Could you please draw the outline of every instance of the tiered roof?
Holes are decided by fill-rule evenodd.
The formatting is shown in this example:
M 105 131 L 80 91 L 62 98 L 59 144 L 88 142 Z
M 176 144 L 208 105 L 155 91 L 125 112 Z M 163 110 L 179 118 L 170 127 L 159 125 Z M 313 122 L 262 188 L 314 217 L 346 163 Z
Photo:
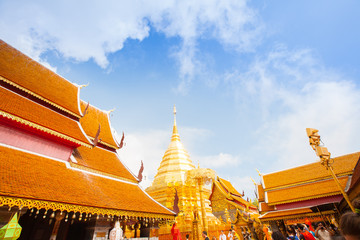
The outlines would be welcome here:
M 262 175 L 262 185 L 258 185 L 257 189 L 259 200 L 260 210 L 262 214 L 261 219 L 266 220 L 273 220 L 277 218 L 294 217 L 299 214 L 307 214 L 312 212 L 310 208 L 314 206 L 341 201 L 341 193 L 329 172 L 320 162 L 315 162 L 310 164 L 268 174 Z M 347 187 L 355 166 L 358 161 L 360 156 L 360 152 L 350 154 L 334 158 L 332 166 L 342 188 L 345 189 Z M 284 209 L 276 211 L 273 209 Z
M 329 178 L 330 176 L 329 172 L 319 162 L 316 162 L 285 170 L 263 175 L 263 184 L 265 189 L 268 190 L 305 183 L 312 182 Z M 358 159 L 359 159 L 360 153 L 354 153 L 334 158 L 333 168 L 336 175 L 340 176 L 345 175 L 351 174 Z
M 13 122 L 13 124 L 19 124 L 31 129 L 36 130 L 42 134 L 46 134 L 71 142 L 81 145 L 90 147 L 90 141 L 82 131 L 78 122 L 41 105 L 4 88 L 0 86 L 0 116 Z
M 0 40 L 0 125 L 4 128 L 16 128 L 22 131 L 25 129 L 28 143 L 33 141 L 35 146 L 40 136 L 44 144 L 48 140 L 60 148 L 66 146 L 73 155 L 68 159 L 48 156 L 45 150 L 41 156 L 30 148 L 24 149 L 19 144 L 11 146 L 0 140 L 0 206 L 5 205 L 42 209 L 41 208 L 56 210 L 102 214 L 135 216 L 140 217 L 173 218 L 175 214 L 154 200 L 142 190 L 138 184 L 138 180 L 119 159 L 116 153 L 118 145 L 112 134 L 109 119 L 109 114 L 90 105 L 82 118 L 86 105 L 83 101 L 80 110 L 79 87 L 62 78 Z M 94 146 L 90 139 L 94 139 L 100 125 L 101 127 L 98 144 Z M 5 133 L 1 137 L 7 137 Z
M 157 214 L 160 217 L 170 217 L 173 213 L 149 197 L 137 184 L 133 183 L 100 176 L 93 174 L 84 172 L 68 166 L 65 162 L 47 158 L 10 148 L 0 146 L 0 171 L 2 182 L 0 186 L 0 195 L 4 196 L 20 198 L 41 200 L 42 201 L 63 203 L 103 209 L 109 209 L 121 211 L 125 214 L 128 210 L 130 215 L 147 216 L 143 213 Z
M 259 202 L 264 201 L 265 201 L 265 194 L 264 189 L 261 184 L 257 184 L 256 187 L 258 200 Z
M 231 194 L 233 195 L 242 196 L 232 185 L 230 182 L 231 181 L 224 180 L 226 179 L 218 178 L 218 180 L 221 184 L 226 192 Z
M 313 214 L 313 213 L 310 208 L 301 208 L 299 209 L 295 209 L 280 211 L 269 212 L 261 216 L 261 218 L 263 221 L 269 219 L 274 220 L 283 219 L 300 217 L 309 216 Z
M 113 136 L 110 124 L 109 113 L 96 108 L 89 104 L 89 105 L 83 101 L 81 101 L 81 108 L 83 113 L 87 107 L 85 115 L 80 120 L 81 125 L 89 137 L 94 140 L 98 131 L 100 125 L 99 143 L 101 143 L 112 148 L 116 149 L 118 148 L 118 144 Z
M 243 199 L 241 194 L 234 188 L 230 182 L 226 180 L 219 177 L 218 176 L 214 182 L 214 186 L 216 186 L 225 197 L 227 201 L 236 207 L 241 209 L 244 208 L 248 208 L 252 210 L 257 210 L 256 206 L 255 206 L 249 202 Z
M 77 164 L 87 168 L 87 170 L 93 170 L 112 175 L 112 176 L 129 181 L 134 182 L 138 182 L 137 178 L 130 172 L 120 160 L 116 153 L 109 150 L 98 147 L 92 148 L 94 149 L 89 149 L 85 147 L 79 147 L 73 151 L 73 156 L 75 159 Z
M 81 116 L 79 101 L 79 87 L 73 84 L 25 55 L 4 42 L 5 41 L 0 40 L 0 82 L 6 82 L 20 90 L 24 91 L 31 95 L 36 97 L 74 116 L 79 117 Z
M 292 187 L 281 189 L 274 191 L 270 191 L 266 192 L 268 201 L 272 205 L 300 201 L 328 196 L 337 195 L 339 194 L 339 190 L 333 179 L 327 179 L 329 180 L 324 180 L 311 183 L 312 184 L 299 185 Z M 348 176 L 344 176 L 338 179 L 344 190 L 348 180 Z
M 309 164 L 273 173 L 263 175 L 262 180 L 266 196 L 267 197 L 266 201 L 269 205 L 273 205 L 316 198 L 335 195 L 340 193 L 329 172 L 320 162 L 317 162 Z M 337 175 L 342 186 L 345 187 L 350 175 L 351 175 L 356 164 L 360 156 L 359 152 L 334 158 L 333 168 L 336 175 Z

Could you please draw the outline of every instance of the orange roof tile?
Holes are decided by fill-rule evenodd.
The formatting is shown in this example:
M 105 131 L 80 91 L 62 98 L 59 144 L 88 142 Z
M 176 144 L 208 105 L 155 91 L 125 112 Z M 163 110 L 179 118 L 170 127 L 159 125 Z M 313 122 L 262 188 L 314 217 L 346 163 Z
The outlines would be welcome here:
M 259 217 L 262 220 L 267 220 L 271 218 L 283 218 L 287 216 L 296 217 L 297 215 L 301 215 L 300 216 L 304 214 L 312 213 L 311 209 L 309 208 L 303 208 L 301 209 L 295 209 L 291 210 L 279 211 L 269 212 Z
M 263 188 L 261 184 L 257 184 L 256 188 L 257 186 L 258 200 L 260 201 L 264 201 L 265 199 L 265 193 Z
M 64 135 L 70 137 L 69 141 L 73 141 L 70 139 L 75 139 L 83 143 L 82 145 L 86 145 L 90 146 L 90 143 L 82 131 L 79 122 L 73 120 L 47 108 L 21 96 L 2 87 L 0 87 L 0 111 L 7 113 L 19 118 L 27 121 L 34 125 L 30 125 L 30 127 L 34 127 L 36 125 L 41 127 L 43 131 L 47 132 L 50 134 L 57 136 L 56 133 L 59 133 Z
M 230 182 L 219 177 L 218 177 L 215 183 L 215 186 L 224 188 L 219 192 L 231 195 L 229 199 L 228 196 L 224 196 L 228 199 L 227 200 L 234 204 L 239 205 L 241 209 L 242 207 L 243 209 L 244 205 L 249 207 L 253 209 L 257 209 L 255 208 L 257 207 L 242 198 L 240 193 L 234 188 Z
M 336 184 L 332 178 L 327 180 L 295 186 L 296 187 L 290 187 L 282 189 L 269 191 L 267 193 L 267 204 L 271 205 L 283 203 L 292 202 L 328 196 L 336 195 L 341 193 Z M 348 176 L 338 178 L 341 185 L 344 189 L 348 180 Z
M 266 212 L 275 210 L 274 209 L 274 207 L 273 206 L 269 206 L 267 203 L 263 202 L 259 202 L 259 210 L 262 212 Z
M 244 205 L 253 209 L 257 209 L 256 206 L 255 206 L 251 203 L 245 200 L 241 197 L 238 197 L 234 195 L 232 195 L 232 199 L 233 198 L 239 203 L 244 204 Z
M 241 196 L 241 194 L 234 188 L 230 182 L 224 179 L 220 178 L 219 179 L 219 180 L 222 185 L 227 191 L 227 192 Z
M 25 55 L 7 44 L 4 41 L 0 40 L 0 76 L 12 82 L 19 88 L 24 88 L 30 92 L 30 94 L 35 95 L 49 101 L 59 107 L 67 110 L 74 115 L 80 117 L 81 115 L 79 107 L 79 101 L 78 97 L 79 93 L 79 88 L 65 79 Z
M 79 147 L 74 150 L 73 154 L 78 164 L 92 169 L 113 175 L 126 179 L 137 182 L 137 180 L 122 163 L 115 152 L 113 152 L 97 147 L 91 149 L 84 147 Z
M 89 106 L 85 115 L 85 116 L 80 119 L 80 122 L 85 131 L 87 135 L 93 138 L 95 138 L 97 132 L 100 124 L 100 131 L 99 140 L 100 138 L 102 143 L 106 143 L 110 145 L 114 148 L 118 148 L 118 145 L 114 139 L 110 125 L 109 114 L 101 110 L 100 110 L 89 104 Z M 87 105 L 88 104 L 83 101 L 81 101 L 81 108 L 83 113 L 85 109 Z
M 7 196 L 56 202 L 110 209 L 116 209 L 128 211 L 173 215 L 173 213 L 150 198 L 138 185 L 110 179 L 67 168 L 64 162 L 60 162 L 46 158 L 16 150 L 0 146 L 0 177 L 1 181 L 0 188 L 0 195 Z
M 286 170 L 280 171 L 273 173 L 263 175 L 263 179 L 264 185 L 266 190 L 283 186 L 295 184 L 308 181 L 313 180 L 328 178 L 331 174 L 321 164 L 320 162 L 315 162 L 310 164 L 309 164 Z M 354 167 L 360 156 L 360 152 L 350 154 L 334 158 L 334 162 L 333 167 L 336 174 L 344 174 L 353 171 Z

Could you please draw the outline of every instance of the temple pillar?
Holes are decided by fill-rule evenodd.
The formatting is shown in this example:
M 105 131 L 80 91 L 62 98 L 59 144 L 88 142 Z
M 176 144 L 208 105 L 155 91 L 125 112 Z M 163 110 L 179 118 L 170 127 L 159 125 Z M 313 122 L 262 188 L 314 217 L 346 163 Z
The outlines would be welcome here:
M 55 221 L 51 235 L 50 240 L 56 240 L 56 239 L 60 225 L 62 219 L 64 218 L 65 214 L 61 215 L 60 216 L 60 212 L 56 212 L 55 217 Z
M 94 240 L 101 239 L 108 239 L 109 235 L 109 232 L 113 226 L 111 225 L 113 224 L 108 221 L 107 221 L 106 217 L 103 217 L 97 216 L 95 220 L 95 223 L 93 227 L 93 235 L 92 239 Z
M 194 217 L 192 229 L 193 236 L 193 240 L 201 240 L 201 233 L 200 226 L 200 222 L 198 218 L 198 213 L 196 209 L 194 212 Z
M 135 233 L 134 231 L 134 236 L 135 238 L 139 238 L 140 236 L 140 224 L 138 223 L 134 225 L 134 229 Z
M 203 193 L 203 188 L 202 183 L 203 183 L 202 179 L 198 179 L 199 192 L 200 196 L 200 200 L 202 216 L 202 221 L 204 230 L 208 232 L 208 223 L 206 217 L 206 212 L 204 200 Z

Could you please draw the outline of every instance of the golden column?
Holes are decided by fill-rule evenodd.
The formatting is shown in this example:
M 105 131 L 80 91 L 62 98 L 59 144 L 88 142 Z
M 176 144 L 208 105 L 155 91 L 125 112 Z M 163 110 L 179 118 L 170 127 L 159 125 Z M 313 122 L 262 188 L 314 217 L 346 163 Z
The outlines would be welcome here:
M 355 212 L 355 210 L 350 201 L 347 195 L 341 185 L 334 172 L 332 167 L 333 161 L 330 157 L 330 153 L 326 147 L 319 146 L 320 144 L 320 136 L 317 129 L 310 128 L 306 128 L 306 131 L 309 138 L 309 142 L 311 146 L 316 153 L 319 157 L 322 165 L 326 167 L 327 171 L 328 169 L 338 187 L 342 194 L 344 198 L 350 207 L 353 212 Z
M 202 221 L 204 229 L 204 230 L 208 232 L 208 224 L 206 219 L 206 215 L 205 204 L 203 194 L 203 180 L 202 178 L 198 178 L 197 181 L 199 190 L 200 200 L 201 209 L 202 215 Z
M 208 232 L 208 224 L 206 216 L 205 200 L 203 196 L 204 194 L 203 186 L 210 183 L 211 181 L 215 179 L 215 175 L 216 175 L 214 170 L 206 168 L 201 168 L 197 168 L 192 170 L 189 170 L 186 174 L 186 181 L 189 183 L 196 183 L 198 186 L 200 198 L 201 211 L 202 215 L 202 223 L 204 230 Z

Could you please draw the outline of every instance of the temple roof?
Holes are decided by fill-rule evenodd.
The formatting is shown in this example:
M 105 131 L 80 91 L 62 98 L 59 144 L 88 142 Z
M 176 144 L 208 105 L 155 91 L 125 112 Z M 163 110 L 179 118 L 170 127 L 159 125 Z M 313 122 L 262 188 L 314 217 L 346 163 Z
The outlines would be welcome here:
M 220 178 L 218 178 L 218 180 L 223 186 L 226 191 L 232 194 L 239 195 L 237 196 L 242 196 L 232 185 L 230 182 L 224 179 Z
M 0 81 L 6 82 L 11 85 L 56 107 L 67 112 L 73 116 L 80 117 L 81 115 L 79 103 L 79 87 L 68 81 L 42 65 L 28 57 L 19 51 L 8 45 L 4 41 L 0 40 Z
M 286 217 L 293 218 L 297 217 L 296 216 L 300 217 L 304 217 L 304 215 L 313 213 L 311 209 L 309 208 L 299 208 L 301 209 L 296 209 L 280 211 L 268 212 L 263 215 L 260 216 L 260 219 L 264 221 L 264 220 L 273 219 L 271 220 L 280 219 L 286 219 Z
M 328 170 L 319 163 L 321 162 L 315 162 L 309 164 L 273 173 L 263 175 L 263 185 L 266 191 L 272 189 L 286 186 L 295 185 L 302 183 L 329 178 L 330 176 Z M 340 175 L 344 175 L 352 173 L 356 163 L 360 156 L 360 152 L 350 154 L 334 158 L 334 162 L 333 166 L 335 174 Z
M 360 159 L 359 159 L 355 167 L 354 166 L 354 171 L 352 176 L 350 188 L 349 190 L 355 187 L 358 183 L 359 181 L 360 183 Z
M 253 204 L 243 199 L 241 194 L 234 188 L 230 182 L 226 180 L 219 177 L 217 177 L 214 182 L 214 186 L 216 186 L 224 196 L 225 196 L 226 200 L 230 202 L 238 207 L 242 208 L 247 207 L 252 209 L 254 210 L 258 209 Z
M 265 212 L 272 211 L 274 210 L 274 206 L 270 206 L 266 203 L 264 202 L 260 202 L 259 200 L 259 211 L 261 212 Z
M 328 196 L 336 195 L 341 194 L 336 184 L 332 178 L 327 180 L 319 181 L 307 184 L 299 185 L 292 187 L 270 191 L 266 192 L 267 198 L 267 203 L 270 205 L 300 201 Z M 344 190 L 346 185 L 349 178 L 347 175 L 342 177 L 338 178 L 341 185 Z
M 265 191 L 265 199 L 259 200 L 260 210 L 266 213 L 260 217 L 263 220 L 273 220 L 280 219 L 301 217 L 319 214 L 317 213 L 311 213 L 310 207 L 320 206 L 325 204 L 339 202 L 342 196 L 340 191 L 329 171 L 319 162 L 313 163 L 273 173 L 262 175 L 262 185 L 257 187 L 259 198 Z M 336 174 L 342 188 L 346 190 L 346 188 L 350 182 L 354 167 L 360 156 L 359 152 L 337 157 L 332 159 L 332 166 Z M 271 211 L 272 207 L 278 210 Z
M 256 187 L 257 193 L 258 197 L 257 195 L 259 201 L 264 201 L 265 199 L 265 193 L 263 188 L 261 184 L 257 184 Z
M 94 149 L 89 149 L 85 147 L 79 147 L 73 151 L 73 156 L 76 160 L 77 164 L 85 167 L 121 178 L 130 181 L 138 183 L 138 180 L 134 176 L 125 166 L 121 161 L 118 156 L 116 152 L 114 152 L 98 147 L 92 148 Z
M 37 200 L 68 204 L 105 209 L 120 210 L 124 213 L 142 213 L 138 216 L 146 216 L 146 213 L 157 214 L 158 217 L 173 217 L 174 213 L 161 205 L 148 196 L 138 185 L 129 181 L 123 181 L 73 168 L 66 162 L 58 161 L 29 153 L 2 146 L 0 146 L 0 196 Z
M 93 139 L 95 138 L 100 124 L 100 132 L 99 136 L 100 142 L 113 148 L 118 148 L 118 145 L 113 136 L 110 123 L 109 113 L 100 110 L 89 104 L 86 112 L 84 116 L 80 120 L 80 122 L 87 135 Z M 83 113 L 87 105 L 88 104 L 81 100 L 81 109 Z
M 90 141 L 83 132 L 79 122 L 71 119 L 39 104 L 21 96 L 0 86 L 0 115 L 4 118 L 10 120 L 15 123 L 35 129 L 41 134 L 46 133 L 61 139 L 76 143 L 78 145 L 82 145 L 90 147 Z

